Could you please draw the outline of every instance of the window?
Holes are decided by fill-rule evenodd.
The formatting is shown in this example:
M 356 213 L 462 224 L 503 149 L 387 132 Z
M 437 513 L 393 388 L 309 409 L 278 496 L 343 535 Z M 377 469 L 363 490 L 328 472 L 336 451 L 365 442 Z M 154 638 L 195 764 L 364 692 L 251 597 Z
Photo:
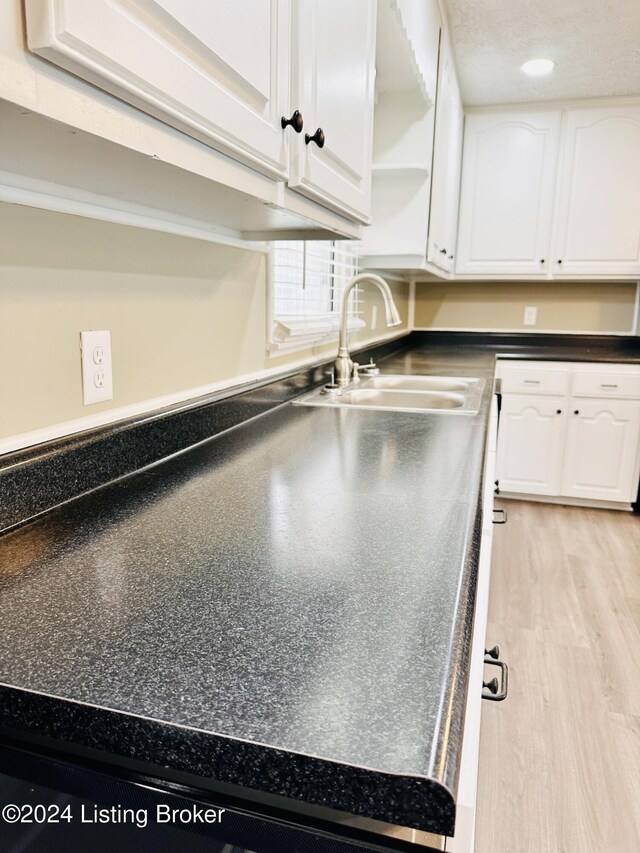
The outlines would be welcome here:
M 304 348 L 310 344 L 338 338 L 341 302 L 344 287 L 358 271 L 356 244 L 350 241 L 277 241 L 272 244 L 270 255 L 270 283 L 271 325 L 270 348 L 276 350 Z M 360 288 L 355 287 L 350 299 L 348 328 L 352 330 L 362 328 L 365 324 L 361 317 Z

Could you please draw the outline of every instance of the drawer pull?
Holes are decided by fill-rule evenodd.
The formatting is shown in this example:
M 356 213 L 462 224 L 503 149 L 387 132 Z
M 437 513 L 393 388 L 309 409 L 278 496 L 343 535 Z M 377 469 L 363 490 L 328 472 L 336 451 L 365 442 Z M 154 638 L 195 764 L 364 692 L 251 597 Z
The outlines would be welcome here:
M 497 660 L 485 660 L 485 664 L 500 667 L 502 675 L 502 690 L 497 687 L 498 678 L 494 678 L 489 682 L 483 682 L 483 689 L 485 688 L 490 691 L 488 693 L 482 692 L 482 698 L 492 701 L 502 701 L 508 696 L 508 667 L 503 661 Z
M 485 658 L 487 657 L 491 658 L 495 660 L 499 659 L 500 651 L 498 645 L 494 645 L 490 650 L 485 649 Z
M 508 516 L 506 510 L 501 508 L 496 509 L 492 509 L 493 513 L 502 513 L 502 520 L 493 520 L 493 524 L 506 524 Z
M 618 384 L 611 384 L 601 383 L 601 388 L 614 389 L 618 388 Z
M 540 380 L 535 380 L 525 379 L 524 381 L 523 379 L 524 384 L 538 385 L 540 384 Z

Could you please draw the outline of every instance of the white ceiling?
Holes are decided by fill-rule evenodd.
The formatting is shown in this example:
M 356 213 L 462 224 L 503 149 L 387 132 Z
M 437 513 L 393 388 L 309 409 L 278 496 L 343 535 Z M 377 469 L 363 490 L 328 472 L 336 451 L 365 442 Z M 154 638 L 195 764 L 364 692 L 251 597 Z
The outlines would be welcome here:
M 450 26 L 464 104 L 479 105 L 530 101 L 640 94 L 640 0 L 444 0 Z M 520 71 L 521 64 L 532 58 L 549 58 L 557 63 L 554 72 L 547 78 L 529 78 Z

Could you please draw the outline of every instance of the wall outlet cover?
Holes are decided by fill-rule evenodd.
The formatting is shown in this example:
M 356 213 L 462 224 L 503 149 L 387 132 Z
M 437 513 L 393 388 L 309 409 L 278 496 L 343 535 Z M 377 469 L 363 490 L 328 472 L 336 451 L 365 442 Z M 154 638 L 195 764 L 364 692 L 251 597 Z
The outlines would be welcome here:
M 90 330 L 80 332 L 81 344 L 83 397 L 84 405 L 88 405 L 113 399 L 113 386 L 110 330 L 96 331 Z
M 536 325 L 537 321 L 537 306 L 527 306 L 524 310 L 524 325 L 532 326 Z

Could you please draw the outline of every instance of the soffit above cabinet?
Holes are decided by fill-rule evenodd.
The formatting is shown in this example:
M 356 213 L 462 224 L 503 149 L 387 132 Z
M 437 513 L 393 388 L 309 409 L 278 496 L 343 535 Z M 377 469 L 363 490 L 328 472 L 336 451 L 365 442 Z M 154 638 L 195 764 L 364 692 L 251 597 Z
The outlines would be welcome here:
M 490 0 L 480 3 L 475 0 L 444 0 L 465 105 L 483 105 L 640 94 L 640 2 L 636 0 L 618 0 L 614 3 L 604 3 L 592 0 Z M 555 60 L 556 68 L 549 77 L 527 78 L 519 68 L 527 60 L 539 57 Z

